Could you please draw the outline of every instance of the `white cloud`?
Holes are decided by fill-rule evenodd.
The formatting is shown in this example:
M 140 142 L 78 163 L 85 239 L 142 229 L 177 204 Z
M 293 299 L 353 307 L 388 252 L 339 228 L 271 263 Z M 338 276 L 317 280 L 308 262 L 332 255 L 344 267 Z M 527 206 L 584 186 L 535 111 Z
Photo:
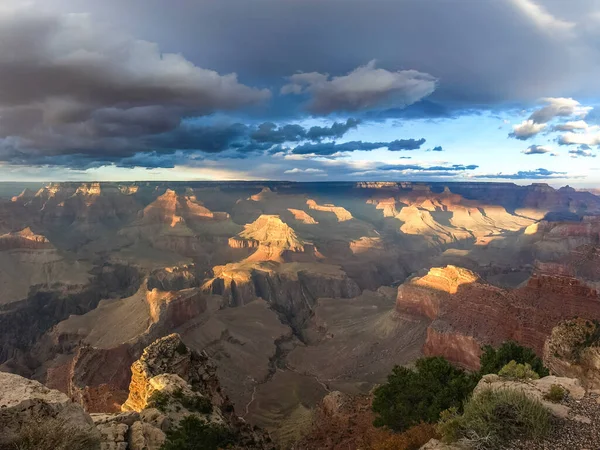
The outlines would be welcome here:
M 294 168 L 289 170 L 284 171 L 284 174 L 315 174 L 324 175 L 326 174 L 324 170 L 311 168 L 303 169 L 298 168 Z
M 563 117 L 574 116 L 582 120 L 594 107 L 590 107 L 582 106 L 581 103 L 571 98 L 566 98 L 560 97 L 556 98 L 550 97 L 540 99 L 542 103 L 546 103 L 546 105 L 532 113 L 529 119 L 534 121 L 536 123 L 545 123 L 557 117 Z
M 394 72 L 376 68 L 374 59 L 366 65 L 359 67 L 346 75 L 333 77 L 330 79 L 329 75 L 315 72 L 295 74 L 289 77 L 290 83 L 282 87 L 281 94 L 297 94 L 308 93 L 311 97 L 307 108 L 312 112 L 322 114 L 327 114 L 338 111 L 354 111 L 400 107 L 404 107 L 414 103 L 431 94 L 435 90 L 437 81 L 434 77 L 428 74 L 414 70 L 403 70 Z
M 558 140 L 560 144 L 564 145 L 579 144 L 583 144 L 591 146 L 594 145 L 600 145 L 600 131 L 596 131 L 598 127 L 594 127 L 594 130 L 591 131 L 589 130 L 583 133 L 568 132 L 561 135 Z
M 575 23 L 563 20 L 556 17 L 551 14 L 544 8 L 531 0 L 508 0 L 517 8 L 539 28 L 549 33 L 562 32 L 570 32 L 575 25 Z
M 545 123 L 536 123 L 532 120 L 525 120 L 520 124 L 513 126 L 513 132 L 509 136 L 513 137 L 520 140 L 525 140 L 530 138 L 536 135 L 547 127 Z
M 589 128 L 589 125 L 583 120 L 580 120 L 576 121 L 571 121 L 561 124 L 556 125 L 552 128 L 557 131 L 570 131 Z

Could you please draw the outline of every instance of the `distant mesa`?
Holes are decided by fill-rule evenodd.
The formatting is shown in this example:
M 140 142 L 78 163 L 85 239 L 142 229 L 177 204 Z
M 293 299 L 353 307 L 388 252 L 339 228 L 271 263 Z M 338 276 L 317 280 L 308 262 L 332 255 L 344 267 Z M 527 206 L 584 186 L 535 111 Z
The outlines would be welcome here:
M 417 286 L 425 287 L 453 294 L 455 294 L 461 285 L 473 283 L 479 281 L 479 276 L 470 270 L 452 265 L 449 265 L 445 267 L 435 267 L 430 269 L 427 275 L 411 280 L 411 284 Z
M 248 200 L 254 201 L 258 202 L 264 200 L 270 196 L 275 195 L 277 195 L 268 187 L 263 187 L 261 191 L 257 194 L 255 194 L 249 197 Z
M 201 203 L 194 195 L 179 195 L 173 190 L 167 189 L 165 193 L 160 196 L 143 210 L 142 215 L 143 222 L 158 223 L 162 223 L 172 227 L 183 224 L 187 221 L 202 220 L 224 220 L 230 217 L 228 214 L 223 212 L 214 213 L 204 206 Z
M 282 221 L 278 215 L 262 215 L 256 220 L 250 224 L 245 225 L 243 231 L 229 241 L 231 247 L 238 248 L 263 246 L 276 248 L 280 250 L 286 250 L 298 252 L 303 252 L 305 243 L 299 238 L 291 227 Z
M 372 204 L 376 205 L 376 209 L 382 210 L 384 217 L 393 217 L 397 216 L 399 212 L 396 206 L 396 199 L 392 197 L 388 198 L 382 199 L 371 199 L 367 200 L 367 204 Z
M 364 236 L 359 239 L 351 241 L 350 244 L 350 249 L 354 255 L 359 254 L 375 250 L 379 251 L 383 251 L 384 247 L 381 238 L 377 237 L 368 237 Z
M 311 216 L 306 212 L 302 210 L 290 208 L 288 208 L 288 212 L 289 210 L 293 215 L 295 219 L 306 224 L 318 224 L 318 222 Z
M 55 248 L 45 236 L 36 234 L 28 227 L 18 232 L 8 233 L 0 236 L 0 251 L 22 248 L 25 249 L 50 249 Z
M 319 205 L 315 200 L 310 199 L 305 203 L 308 205 L 309 209 L 319 211 L 325 212 L 329 212 L 334 213 L 336 217 L 338 222 L 347 221 L 353 219 L 352 214 L 347 210 L 345 208 L 336 206 L 332 204 Z

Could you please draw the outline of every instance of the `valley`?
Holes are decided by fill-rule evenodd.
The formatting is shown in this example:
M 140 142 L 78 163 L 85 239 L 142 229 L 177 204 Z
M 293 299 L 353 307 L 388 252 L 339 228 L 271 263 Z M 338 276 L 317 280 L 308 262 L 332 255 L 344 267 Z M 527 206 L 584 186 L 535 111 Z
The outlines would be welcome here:
M 0 371 L 21 375 L 63 392 L 90 413 L 116 413 L 131 395 L 132 366 L 150 344 L 175 332 L 192 352 L 205 352 L 215 364 L 217 377 L 239 416 L 265 429 L 285 449 L 305 435 L 323 398 L 334 390 L 349 394 L 366 394 L 385 379 L 395 365 L 410 365 L 421 356 L 442 356 L 461 367 L 477 370 L 482 346 L 514 340 L 542 354 L 554 327 L 567 318 L 600 318 L 600 197 L 588 192 L 539 184 L 520 186 L 510 183 L 327 182 L 319 183 L 265 182 L 174 182 L 74 183 L 64 182 L 15 192 L 15 185 L 0 190 Z

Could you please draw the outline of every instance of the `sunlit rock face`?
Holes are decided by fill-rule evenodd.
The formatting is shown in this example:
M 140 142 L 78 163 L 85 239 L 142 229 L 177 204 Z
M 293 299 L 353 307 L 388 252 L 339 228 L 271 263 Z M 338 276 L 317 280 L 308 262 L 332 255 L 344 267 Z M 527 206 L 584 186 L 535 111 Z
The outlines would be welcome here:
M 329 212 L 334 214 L 338 222 L 342 222 L 350 220 L 353 218 L 351 213 L 343 207 L 336 206 L 332 204 L 319 205 L 315 200 L 310 199 L 306 202 L 310 210 L 325 212 Z
M 442 268 L 433 268 L 429 270 L 428 274 L 422 277 L 417 277 L 412 279 L 400 286 L 398 290 L 397 305 L 398 310 L 402 312 L 424 315 L 433 320 L 439 316 L 441 304 L 444 300 L 449 298 L 451 294 L 456 294 L 460 285 L 471 284 L 480 281 L 479 277 L 469 270 L 450 265 Z
M 592 318 L 600 316 L 600 301 L 597 290 L 572 277 L 553 274 L 538 273 L 531 277 L 524 287 L 513 290 L 505 290 L 485 283 L 471 272 L 458 268 L 447 268 L 433 270 L 424 277 L 410 280 L 398 289 L 397 310 L 404 314 L 413 314 L 428 317 L 431 321 L 424 349 L 425 354 L 443 356 L 452 361 L 471 369 L 477 369 L 479 362 L 480 347 L 484 344 L 497 345 L 507 340 L 514 340 L 534 349 L 541 356 L 544 345 L 554 326 L 562 320 L 575 316 Z

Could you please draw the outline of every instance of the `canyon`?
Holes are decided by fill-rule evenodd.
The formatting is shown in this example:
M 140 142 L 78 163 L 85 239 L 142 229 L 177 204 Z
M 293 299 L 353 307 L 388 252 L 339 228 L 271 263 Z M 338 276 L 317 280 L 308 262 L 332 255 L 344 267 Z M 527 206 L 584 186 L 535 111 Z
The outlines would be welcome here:
M 118 414 L 125 403 L 133 411 L 143 410 L 147 379 L 158 376 L 136 364 L 151 344 L 176 333 L 189 350 L 209 359 L 227 400 L 214 398 L 215 405 L 230 404 L 245 422 L 264 428 L 283 449 L 299 441 L 322 411 L 322 400 L 337 390 L 345 395 L 365 395 L 397 365 L 409 365 L 422 355 L 440 355 L 465 368 L 477 370 L 482 346 L 514 340 L 531 348 L 566 376 L 587 376 L 591 388 L 599 383 L 589 372 L 598 359 L 592 350 L 579 368 L 552 357 L 567 352 L 557 325 L 575 317 L 585 320 L 600 319 L 600 198 L 593 193 L 539 184 L 520 186 L 510 183 L 325 182 L 321 183 L 262 182 L 134 182 L 130 183 L 53 183 L 16 193 L 4 188 L 0 207 L 0 370 L 39 382 L 66 395 L 90 414 Z

